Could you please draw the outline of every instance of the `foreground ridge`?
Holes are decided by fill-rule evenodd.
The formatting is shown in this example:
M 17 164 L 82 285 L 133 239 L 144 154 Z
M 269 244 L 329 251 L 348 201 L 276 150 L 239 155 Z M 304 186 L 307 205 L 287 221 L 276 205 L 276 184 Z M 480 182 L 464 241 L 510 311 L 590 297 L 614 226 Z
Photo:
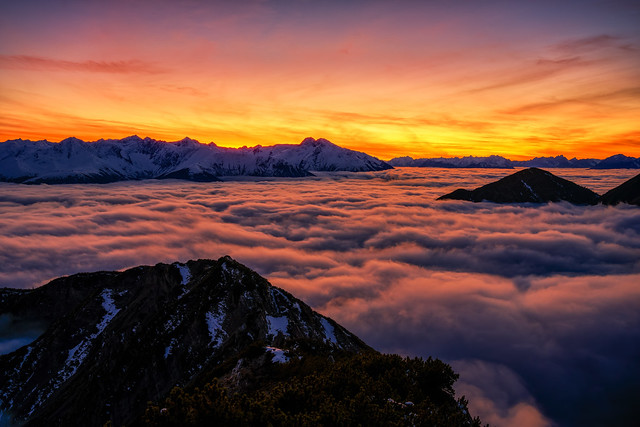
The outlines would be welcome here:
M 14 326 L 39 325 L 43 332 L 35 341 L 0 357 L 0 424 L 101 425 L 108 420 L 114 425 L 128 424 L 142 418 L 149 402 L 164 400 L 175 386 L 181 387 L 179 393 L 198 393 L 196 386 L 228 393 L 243 393 L 294 381 L 292 375 L 317 372 L 321 365 L 325 371 L 337 360 L 353 369 L 357 354 L 377 354 L 357 337 L 332 320 L 317 313 L 304 303 L 229 257 L 138 267 L 121 272 L 82 273 L 56 279 L 34 290 L 0 289 L 0 315 L 8 317 Z M 468 426 L 471 421 L 464 401 L 455 401 L 451 387 L 457 376 L 440 361 L 415 362 L 415 372 L 442 372 L 443 377 L 435 377 L 423 387 L 436 387 L 443 404 Z M 397 395 L 385 396 L 381 405 L 387 405 L 387 398 L 398 399 Z M 181 413 L 175 407 L 171 413 L 174 418 Z M 311 377 L 295 377 L 302 381 L 312 381 Z M 422 402 L 419 394 L 412 399 Z

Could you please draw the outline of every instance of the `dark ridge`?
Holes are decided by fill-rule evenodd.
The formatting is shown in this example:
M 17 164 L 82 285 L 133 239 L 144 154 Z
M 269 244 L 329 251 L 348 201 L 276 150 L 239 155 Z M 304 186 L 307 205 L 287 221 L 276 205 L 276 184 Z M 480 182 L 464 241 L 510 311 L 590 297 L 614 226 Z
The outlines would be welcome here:
M 639 174 L 605 193 L 600 200 L 604 205 L 615 205 L 621 203 L 625 203 L 640 206 L 640 174 Z
M 564 201 L 579 205 L 593 205 L 598 203 L 599 197 L 595 192 L 562 178 L 558 177 L 547 171 L 536 168 L 530 168 L 519 171 L 497 181 L 472 190 L 458 189 L 451 193 L 441 196 L 437 200 L 463 200 L 475 202 L 488 201 L 499 203 L 542 203 Z
M 362 410 L 383 418 L 391 411 L 396 421 L 408 419 L 415 425 L 417 412 L 427 420 L 435 413 L 458 420 L 457 425 L 473 425 L 463 400 L 455 400 L 452 385 L 457 377 L 449 366 L 439 361 L 405 360 L 396 356 L 383 357 L 337 323 L 317 313 L 304 303 L 229 257 L 219 259 L 136 267 L 122 272 L 83 273 L 59 278 L 34 290 L 0 289 L 0 315 L 14 325 L 37 324 L 42 333 L 33 342 L 0 357 L 0 412 L 3 424 L 52 425 L 124 425 L 141 420 L 150 401 L 164 401 L 176 385 L 187 393 L 198 395 L 198 388 L 224 387 L 225 393 L 266 393 L 297 383 L 294 393 L 301 393 L 326 372 L 333 372 L 327 381 L 352 384 L 345 396 L 334 387 L 318 388 L 327 409 L 339 424 L 361 413 L 347 405 L 338 406 L 339 412 L 332 411 L 334 399 L 343 396 L 346 402 L 361 402 L 360 389 L 371 394 L 372 406 L 365 405 Z M 396 373 L 410 376 L 404 380 L 417 384 L 393 391 L 387 386 Z M 305 425 L 293 412 L 286 423 L 277 417 L 252 418 L 268 424 L 281 421 L 281 425 Z M 415 412 L 403 403 L 389 406 L 389 398 L 415 400 Z M 294 412 L 308 411 L 313 421 L 316 408 L 310 400 L 305 408 L 297 408 Z M 266 403 L 264 414 L 272 413 L 283 401 Z M 363 362 L 372 366 L 366 369 L 371 378 L 364 380 Z M 363 359 L 353 358 L 360 354 L 372 354 Z M 353 378 L 340 377 L 349 372 L 354 372 Z M 180 421 L 181 411 L 171 413 Z M 208 406 L 206 414 L 219 409 Z M 239 415 L 229 409 L 227 416 Z

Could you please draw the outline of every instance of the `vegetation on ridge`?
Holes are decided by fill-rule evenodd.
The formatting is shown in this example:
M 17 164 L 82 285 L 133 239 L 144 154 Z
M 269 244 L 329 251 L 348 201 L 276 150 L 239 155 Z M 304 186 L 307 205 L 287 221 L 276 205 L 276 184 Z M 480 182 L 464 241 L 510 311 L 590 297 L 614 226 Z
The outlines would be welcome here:
M 403 358 L 397 355 L 386 355 L 371 351 L 357 354 L 307 354 L 301 358 L 293 357 L 287 364 L 267 363 L 268 375 L 264 375 L 250 390 L 238 391 L 225 385 L 224 378 L 215 378 L 202 387 L 189 390 L 175 387 L 164 402 L 148 404 L 144 417 L 138 424 L 149 426 L 202 425 L 251 425 L 296 426 L 338 425 L 345 426 L 367 425 L 402 426 L 481 426 L 480 419 L 470 417 L 464 397 L 455 400 L 453 384 L 458 377 L 449 365 L 437 359 Z

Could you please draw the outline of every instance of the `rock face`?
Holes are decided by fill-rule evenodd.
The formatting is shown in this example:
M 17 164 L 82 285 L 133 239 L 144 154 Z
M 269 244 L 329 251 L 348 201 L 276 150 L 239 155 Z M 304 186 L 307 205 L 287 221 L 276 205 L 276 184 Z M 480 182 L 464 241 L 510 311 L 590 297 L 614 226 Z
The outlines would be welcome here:
M 203 260 L 138 267 L 122 272 L 83 273 L 57 279 L 37 289 L 24 291 L 0 289 L 0 314 L 11 323 L 40 325 L 45 332 L 32 343 L 0 357 L 0 424 L 61 425 L 100 425 L 109 419 L 115 426 L 129 423 L 143 411 L 147 402 L 163 398 L 174 385 L 186 386 L 195 382 L 205 373 L 216 369 L 251 345 L 262 343 L 265 353 L 272 353 L 274 362 L 286 359 L 286 351 L 301 341 L 315 343 L 337 351 L 358 352 L 371 350 L 363 342 L 332 320 L 321 315 L 288 293 L 271 285 L 256 273 L 227 256 L 216 261 Z
M 59 142 L 13 140 L 0 143 L 0 181 L 35 184 L 42 183 L 103 183 L 127 180 L 154 179 L 184 179 L 194 181 L 219 181 L 222 176 L 302 177 L 312 175 L 311 171 L 370 171 L 390 169 L 389 165 L 367 154 L 342 148 L 324 139 L 307 138 L 301 144 L 293 145 L 282 144 L 269 147 L 258 146 L 250 148 L 245 147 L 236 149 L 219 147 L 214 144 L 203 144 L 188 138 L 172 143 L 134 136 L 116 140 L 101 140 L 89 143 L 72 137 Z
M 499 203 L 540 203 L 566 201 L 575 204 L 586 205 L 597 204 L 599 200 L 598 194 L 586 188 L 554 175 L 547 171 L 535 168 L 527 168 L 494 182 L 473 190 L 458 189 L 453 192 L 438 198 L 439 201 L 448 199 L 474 201 L 472 202 L 489 201 Z
M 640 175 L 637 175 L 611 190 L 610 190 L 603 195 L 600 200 L 604 205 L 615 205 L 621 203 L 626 203 L 640 206 Z

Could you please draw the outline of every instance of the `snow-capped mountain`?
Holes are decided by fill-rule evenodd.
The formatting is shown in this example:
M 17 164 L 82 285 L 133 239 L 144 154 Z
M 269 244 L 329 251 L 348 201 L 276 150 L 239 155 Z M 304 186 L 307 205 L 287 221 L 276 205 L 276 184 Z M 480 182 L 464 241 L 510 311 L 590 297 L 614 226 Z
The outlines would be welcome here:
M 212 143 L 203 144 L 188 138 L 175 142 L 166 142 L 132 136 L 118 140 L 100 140 L 92 142 L 85 142 L 76 138 L 68 138 L 60 142 L 12 140 L 0 143 L 0 181 L 27 183 L 99 183 L 126 180 L 178 178 L 199 181 L 216 181 L 222 176 L 237 176 L 241 175 L 258 176 L 296 177 L 311 175 L 311 171 L 363 171 L 382 170 L 392 168 L 388 164 L 364 153 L 342 148 L 324 139 L 307 138 L 299 145 L 282 144 L 268 147 L 221 148 Z
M 511 161 L 513 166 L 522 167 L 553 168 L 590 168 L 597 164 L 601 160 L 588 158 L 584 159 L 579 159 L 575 158 L 569 159 L 562 155 L 551 157 L 553 156 L 545 157 L 536 157 L 532 159 L 523 161 Z
M 430 167 L 453 168 L 503 168 L 526 167 L 549 168 L 595 168 L 599 169 L 622 168 L 640 168 L 640 159 L 629 157 L 622 155 L 615 155 L 603 160 L 588 158 L 581 159 L 575 158 L 567 159 L 564 155 L 544 157 L 537 157 L 527 160 L 520 161 L 512 160 L 499 156 L 494 155 L 490 156 L 482 157 L 471 156 L 446 158 L 442 157 L 436 158 L 426 158 L 414 159 L 408 156 L 395 158 L 387 162 L 394 167 Z
M 175 385 L 195 384 L 215 370 L 217 377 L 240 371 L 248 351 L 263 364 L 285 362 L 296 354 L 298 346 L 310 346 L 317 350 L 355 353 L 372 350 L 358 338 L 330 319 L 319 314 L 284 290 L 277 288 L 253 271 L 228 257 L 218 259 L 138 267 L 121 272 L 84 273 L 60 278 L 34 290 L 0 289 L 0 316 L 9 329 L 18 329 L 30 325 L 45 332 L 33 342 L 0 357 L 0 425 L 22 424 L 26 421 L 35 425 L 101 425 L 108 419 L 115 425 L 125 425 L 142 414 L 148 401 L 164 398 Z
M 446 158 L 442 157 L 436 158 L 427 158 L 415 159 L 407 156 L 392 159 L 388 163 L 395 167 L 429 167 L 452 168 L 514 168 L 510 160 L 500 156 L 493 155 L 484 157 L 470 156 Z

